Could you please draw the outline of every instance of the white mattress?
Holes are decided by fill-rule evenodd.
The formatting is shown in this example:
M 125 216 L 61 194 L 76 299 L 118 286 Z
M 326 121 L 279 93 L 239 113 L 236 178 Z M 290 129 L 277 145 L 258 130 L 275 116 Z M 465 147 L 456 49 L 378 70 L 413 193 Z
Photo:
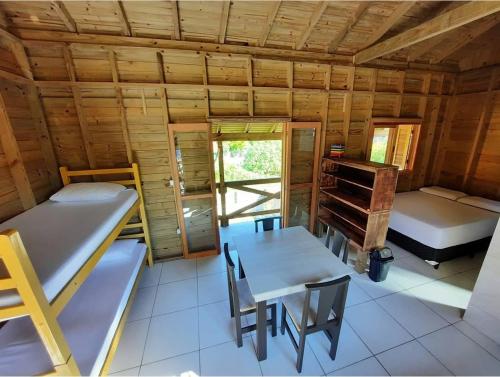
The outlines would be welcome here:
M 441 249 L 466 243 L 481 239 L 492 235 L 499 218 L 498 214 L 419 191 L 412 191 L 396 194 L 390 218 L 389 227 L 394 230 L 423 244 L 436 249 Z
M 11 228 L 18 230 L 34 268 L 41 282 L 48 300 L 52 301 L 104 240 L 138 198 L 137 192 L 131 189 L 120 192 L 115 198 L 101 201 L 69 202 L 55 202 L 49 200 L 1 224 L 0 231 Z M 15 291 L 0 293 L 0 306 L 14 305 L 20 302 L 19 297 Z M 6 275 L 0 264 L 0 277 Z
M 146 246 L 136 240 L 122 240 L 115 241 L 99 262 L 89 277 L 64 309 L 59 318 L 59 323 L 82 375 L 98 375 L 102 367 L 117 328 L 131 293 L 146 252 Z M 34 375 L 48 372 L 53 370 L 50 359 L 43 346 L 29 317 L 23 317 L 9 321 L 0 331 L 0 375 Z

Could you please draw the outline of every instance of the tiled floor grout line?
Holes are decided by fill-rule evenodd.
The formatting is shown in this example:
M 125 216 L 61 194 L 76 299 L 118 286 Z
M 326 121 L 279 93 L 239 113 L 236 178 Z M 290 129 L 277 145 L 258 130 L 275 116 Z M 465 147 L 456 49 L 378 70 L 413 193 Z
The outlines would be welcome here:
M 478 342 L 465 333 L 455 325 L 455 324 L 459 322 L 456 322 L 450 325 L 452 326 L 462 334 L 479 346 L 489 354 L 497 360 L 500 361 L 500 357 L 498 357 L 491 353 L 488 349 L 483 346 Z M 489 338 L 488 336 L 475 329 L 474 327 L 470 325 L 473 329 L 473 330 L 478 332 L 480 334 L 485 336 L 493 342 L 493 343 L 497 344 L 499 344 Z M 463 318 L 462 321 L 464 321 Z
M 440 364 L 449 372 L 450 372 L 450 375 L 455 375 L 452 371 L 447 368 L 445 364 L 428 349 L 425 346 L 420 340 L 422 337 L 416 339 L 417 342 Z M 448 326 L 445 327 L 441 329 L 439 330 L 441 330 L 449 326 Z M 423 336 L 426 336 L 430 334 L 427 334 Z M 440 331 L 438 330 L 437 330 L 435 331 Z M 452 326 L 454 325 L 449 325 Z

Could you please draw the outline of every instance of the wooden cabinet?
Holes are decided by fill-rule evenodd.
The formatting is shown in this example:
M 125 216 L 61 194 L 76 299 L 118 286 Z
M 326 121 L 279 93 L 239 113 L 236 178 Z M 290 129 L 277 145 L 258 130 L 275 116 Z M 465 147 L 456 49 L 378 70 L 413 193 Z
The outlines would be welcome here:
M 397 166 L 357 160 L 322 158 L 318 210 L 318 220 L 339 230 L 347 236 L 353 245 L 363 252 L 369 251 L 376 247 L 384 245 L 388 227 L 390 212 L 394 198 L 398 173 Z

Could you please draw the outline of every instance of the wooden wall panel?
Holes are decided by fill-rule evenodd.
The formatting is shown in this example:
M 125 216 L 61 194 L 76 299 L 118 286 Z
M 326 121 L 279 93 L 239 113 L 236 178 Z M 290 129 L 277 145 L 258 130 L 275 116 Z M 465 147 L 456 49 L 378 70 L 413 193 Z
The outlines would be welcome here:
M 433 181 L 448 187 L 461 190 L 473 195 L 478 195 L 500 200 L 500 131 L 500 96 L 498 91 L 500 87 L 498 66 L 466 72 L 459 75 L 459 84 L 454 98 L 457 103 L 452 114 L 449 114 L 449 130 L 443 138 L 440 156 L 442 163 L 436 174 Z
M 26 45 L 36 85 L 40 90 L 48 128 L 58 164 L 76 168 L 88 168 L 90 152 L 97 167 L 120 166 L 127 164 L 127 147 L 134 161 L 139 162 L 144 181 L 144 190 L 148 216 L 151 225 L 153 245 L 157 259 L 181 254 L 173 192 L 169 184 L 171 175 L 166 127 L 168 123 L 206 122 L 211 116 L 271 116 L 288 117 L 295 121 L 320 121 L 324 125 L 322 145 L 326 153 L 332 143 L 347 143 L 347 156 L 364 158 L 369 120 L 373 116 L 393 117 L 402 116 L 419 116 L 431 123 L 431 109 L 442 115 L 448 101 L 439 94 L 451 92 L 453 75 L 444 79 L 442 74 L 419 71 L 403 71 L 277 60 L 262 59 L 245 55 L 234 55 L 150 48 L 51 42 Z M 409 189 L 425 183 L 431 158 L 421 162 L 417 154 L 415 173 L 418 179 L 409 178 L 399 189 Z M 425 143 L 430 155 L 434 142 L 434 133 L 428 132 Z M 436 116 L 434 128 L 438 133 L 443 116 Z M 74 67 L 74 82 L 71 87 L 68 67 Z

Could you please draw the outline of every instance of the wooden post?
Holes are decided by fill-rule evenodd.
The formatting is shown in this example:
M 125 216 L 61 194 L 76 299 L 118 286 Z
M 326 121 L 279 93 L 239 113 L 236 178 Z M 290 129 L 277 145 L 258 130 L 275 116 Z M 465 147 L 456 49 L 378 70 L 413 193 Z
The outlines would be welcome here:
M 222 141 L 217 141 L 218 153 L 219 175 L 220 178 L 219 189 L 221 200 L 221 219 L 220 219 L 222 227 L 226 227 L 229 225 L 229 221 L 227 217 L 226 208 L 226 195 L 227 189 L 225 185 L 224 165 L 223 158 L 223 145 Z
M 78 119 L 85 150 L 88 161 L 90 168 L 94 169 L 96 166 L 96 162 L 92 146 L 91 138 L 89 129 L 86 117 L 84 112 L 80 90 L 77 86 L 72 85 L 71 88 L 73 96 L 75 109 L 77 114 Z M 69 79 L 73 83 L 77 82 L 75 70 L 72 59 L 71 52 L 66 45 L 63 49 L 63 53 L 67 71 Z
M 128 129 L 128 125 L 124 106 L 123 99 L 122 89 L 119 87 L 117 85 L 115 89 L 117 98 L 117 103 L 119 107 L 121 127 L 122 131 L 123 139 L 125 144 L 127 157 L 129 163 L 133 163 L 133 158 L 132 151 Z M 111 50 L 109 52 L 109 60 L 111 68 L 113 81 L 115 83 L 119 83 L 119 75 L 115 52 Z
M 22 157 L 6 107 L 2 94 L 0 92 L 0 141 L 14 182 L 17 189 L 22 206 L 26 210 L 36 206 L 36 201 Z

